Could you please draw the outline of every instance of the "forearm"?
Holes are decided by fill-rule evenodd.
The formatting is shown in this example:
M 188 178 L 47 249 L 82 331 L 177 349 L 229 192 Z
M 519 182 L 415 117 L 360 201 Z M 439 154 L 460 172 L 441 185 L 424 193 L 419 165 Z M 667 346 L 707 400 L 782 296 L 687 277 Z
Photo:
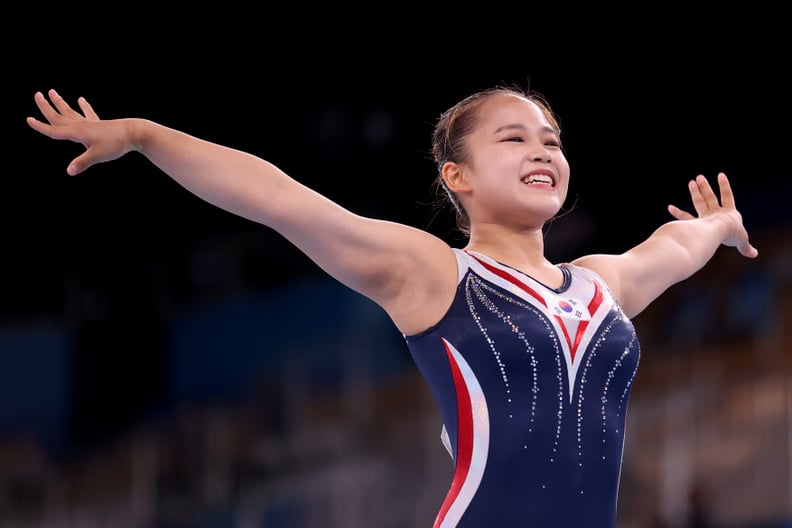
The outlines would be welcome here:
M 703 267 L 714 255 L 730 232 L 731 228 L 726 215 L 719 214 L 688 220 L 677 220 L 669 222 L 659 227 L 646 242 L 651 246 L 657 245 L 660 251 L 657 255 L 657 263 L 673 274 L 672 282 L 677 282 L 688 277 Z
M 133 148 L 186 189 L 202 199 L 234 214 L 268 225 L 276 221 L 279 211 L 277 204 L 294 204 L 291 198 L 278 199 L 279 194 L 292 192 L 300 186 L 275 166 L 267 161 L 247 153 L 204 140 L 148 120 L 140 119 L 129 119 L 130 137 Z

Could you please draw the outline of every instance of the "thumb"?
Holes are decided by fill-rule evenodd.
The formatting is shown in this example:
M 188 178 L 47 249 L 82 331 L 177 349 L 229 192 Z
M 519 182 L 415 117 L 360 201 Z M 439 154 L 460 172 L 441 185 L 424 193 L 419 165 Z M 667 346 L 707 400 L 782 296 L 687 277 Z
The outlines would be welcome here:
M 758 250 L 754 246 L 747 242 L 741 245 L 737 248 L 740 254 L 746 257 L 750 258 L 754 258 L 758 257 Z
M 668 205 L 667 210 L 672 216 L 678 220 L 689 220 L 695 218 L 693 215 L 673 205 Z
M 71 161 L 67 167 L 67 174 L 71 176 L 77 175 L 83 172 L 90 167 L 96 163 L 93 161 L 89 151 L 87 151 L 82 154 Z

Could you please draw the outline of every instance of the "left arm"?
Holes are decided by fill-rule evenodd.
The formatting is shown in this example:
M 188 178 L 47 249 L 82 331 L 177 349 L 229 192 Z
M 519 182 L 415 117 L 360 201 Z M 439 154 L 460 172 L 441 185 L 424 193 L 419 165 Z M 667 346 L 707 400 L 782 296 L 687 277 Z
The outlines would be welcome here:
M 574 263 L 594 270 L 604 278 L 628 317 L 634 317 L 671 286 L 691 276 L 710 260 L 721 245 L 736 248 L 744 257 L 755 258 L 759 253 L 751 244 L 740 213 L 736 208 L 733 193 L 726 175 L 721 172 L 718 176 L 720 201 L 705 177 L 699 174 L 688 186 L 697 217 L 670 204 L 668 210 L 675 219 L 659 227 L 643 242 L 620 255 L 591 255 L 578 258 Z

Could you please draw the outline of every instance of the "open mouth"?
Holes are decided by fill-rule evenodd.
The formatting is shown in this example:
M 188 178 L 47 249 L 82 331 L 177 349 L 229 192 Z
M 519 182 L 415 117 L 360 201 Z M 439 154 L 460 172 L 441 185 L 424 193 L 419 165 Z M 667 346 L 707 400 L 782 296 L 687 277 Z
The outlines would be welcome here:
M 553 180 L 550 176 L 539 174 L 531 174 L 521 178 L 521 182 L 527 184 L 541 184 L 548 185 L 552 186 L 554 184 Z

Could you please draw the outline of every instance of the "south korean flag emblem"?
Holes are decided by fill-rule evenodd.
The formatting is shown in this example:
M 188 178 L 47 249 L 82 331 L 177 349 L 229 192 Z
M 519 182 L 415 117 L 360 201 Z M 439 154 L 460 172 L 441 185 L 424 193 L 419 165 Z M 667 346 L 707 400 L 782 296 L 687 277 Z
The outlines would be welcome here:
M 555 297 L 547 304 L 556 316 L 577 321 L 588 321 L 592 318 L 586 305 L 582 300 L 575 298 L 567 298 Z

